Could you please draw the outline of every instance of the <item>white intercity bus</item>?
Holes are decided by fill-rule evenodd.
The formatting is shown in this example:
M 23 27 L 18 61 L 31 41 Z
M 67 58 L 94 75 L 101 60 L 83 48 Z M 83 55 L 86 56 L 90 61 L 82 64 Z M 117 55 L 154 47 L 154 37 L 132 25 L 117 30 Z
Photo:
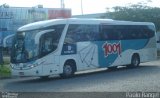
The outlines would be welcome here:
M 107 68 L 111 69 L 121 65 L 124 65 L 128 67 L 138 67 L 141 62 L 145 62 L 155 60 L 157 55 L 155 28 L 154 24 L 149 22 L 138 22 L 124 21 L 120 21 L 109 19 L 82 19 L 70 18 L 68 19 L 57 19 L 37 22 L 33 23 L 23 26 L 18 29 L 14 39 L 12 49 L 11 62 L 12 74 L 18 76 L 30 76 L 47 77 L 51 75 L 59 75 L 64 77 L 68 77 L 73 76 L 75 72 L 93 69 L 98 68 Z

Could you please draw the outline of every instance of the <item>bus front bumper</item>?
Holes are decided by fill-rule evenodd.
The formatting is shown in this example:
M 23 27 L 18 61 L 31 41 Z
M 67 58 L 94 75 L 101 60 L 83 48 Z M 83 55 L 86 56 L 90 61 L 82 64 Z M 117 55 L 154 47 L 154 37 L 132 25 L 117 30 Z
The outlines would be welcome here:
M 11 70 L 12 76 L 43 76 L 42 67 L 43 66 L 38 66 L 28 69 L 13 69 Z

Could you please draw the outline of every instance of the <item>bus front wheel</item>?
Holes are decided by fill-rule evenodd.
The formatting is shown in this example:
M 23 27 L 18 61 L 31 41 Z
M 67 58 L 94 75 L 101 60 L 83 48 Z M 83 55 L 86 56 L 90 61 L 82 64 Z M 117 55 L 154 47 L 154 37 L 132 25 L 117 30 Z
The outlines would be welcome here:
M 71 76 L 73 76 L 75 72 L 74 63 L 70 62 L 66 62 L 63 68 L 63 73 L 59 75 L 63 78 L 73 77 Z

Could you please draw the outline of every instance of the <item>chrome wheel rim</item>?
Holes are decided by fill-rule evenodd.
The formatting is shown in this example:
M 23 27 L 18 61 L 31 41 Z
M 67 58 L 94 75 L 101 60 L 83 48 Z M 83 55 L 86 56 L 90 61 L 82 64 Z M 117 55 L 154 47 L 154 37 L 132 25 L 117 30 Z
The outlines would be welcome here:
M 72 67 L 70 65 L 66 65 L 64 68 L 64 73 L 67 75 L 71 75 L 72 73 Z
M 134 58 L 133 62 L 134 66 L 138 66 L 139 62 L 140 61 L 136 58 Z

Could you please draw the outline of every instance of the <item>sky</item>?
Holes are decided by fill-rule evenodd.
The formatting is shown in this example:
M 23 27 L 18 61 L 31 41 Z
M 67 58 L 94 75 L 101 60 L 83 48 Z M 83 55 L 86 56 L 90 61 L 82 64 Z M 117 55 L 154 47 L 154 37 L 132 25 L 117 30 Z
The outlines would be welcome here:
M 72 11 L 72 15 L 90 14 L 97 13 L 104 13 L 106 12 L 106 8 L 110 8 L 116 6 L 128 6 L 130 4 L 137 4 L 139 2 L 143 2 L 147 3 L 147 5 L 155 7 L 160 7 L 160 5 L 159 0 L 150 0 L 151 2 L 148 3 L 147 1 L 149 1 L 149 0 L 64 0 L 65 9 L 66 8 L 70 8 Z M 12 7 L 33 7 L 39 4 L 43 5 L 44 8 L 59 8 L 61 7 L 61 3 L 59 2 L 62 0 L 0 0 L 0 5 L 4 4 L 5 3 Z M 82 6 L 83 10 L 81 10 L 81 1 L 82 1 Z

